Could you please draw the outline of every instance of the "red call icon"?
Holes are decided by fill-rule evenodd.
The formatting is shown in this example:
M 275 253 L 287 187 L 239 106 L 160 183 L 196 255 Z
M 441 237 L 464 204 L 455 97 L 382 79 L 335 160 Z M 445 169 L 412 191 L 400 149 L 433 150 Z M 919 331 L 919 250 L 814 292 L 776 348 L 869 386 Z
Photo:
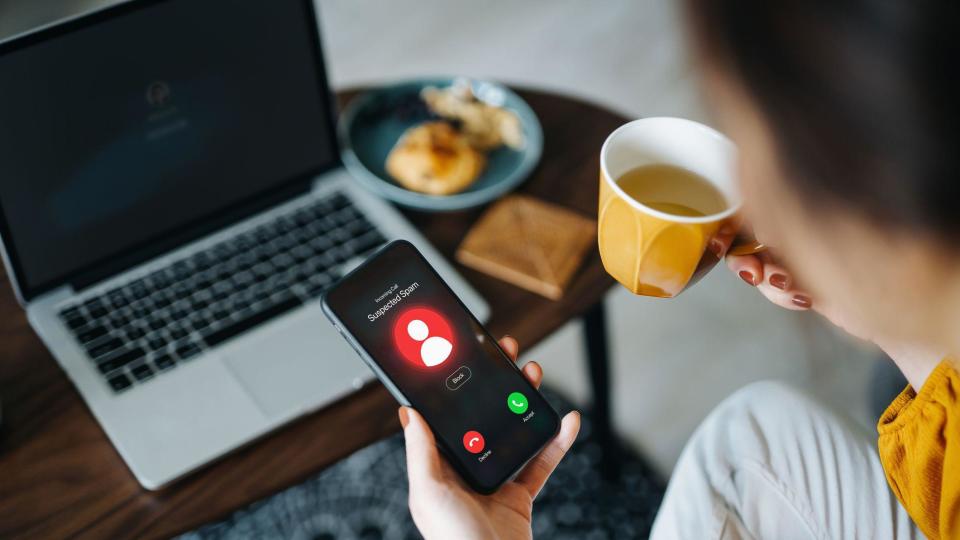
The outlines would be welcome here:
M 482 452 L 485 446 L 485 441 L 482 435 L 478 431 L 471 430 L 464 434 L 463 441 L 464 448 L 469 452 L 475 454 Z
M 454 337 L 450 324 L 445 318 L 435 311 L 424 307 L 416 307 L 403 312 L 396 320 L 393 331 L 395 344 L 400 354 L 408 361 L 418 367 L 434 367 L 444 363 L 452 355 L 454 347 Z

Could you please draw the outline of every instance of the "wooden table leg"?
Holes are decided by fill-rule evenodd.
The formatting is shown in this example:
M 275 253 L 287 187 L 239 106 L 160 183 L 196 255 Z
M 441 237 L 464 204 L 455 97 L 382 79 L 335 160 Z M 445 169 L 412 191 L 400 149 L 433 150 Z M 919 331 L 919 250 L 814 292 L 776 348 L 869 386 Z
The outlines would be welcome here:
M 603 478 L 609 481 L 616 481 L 619 477 L 620 468 L 619 451 L 619 444 L 613 430 L 611 414 L 610 367 L 608 348 L 608 333 L 606 321 L 604 300 L 600 300 L 583 315 L 584 335 L 593 401 L 592 422 L 595 437 L 602 450 L 600 468 Z

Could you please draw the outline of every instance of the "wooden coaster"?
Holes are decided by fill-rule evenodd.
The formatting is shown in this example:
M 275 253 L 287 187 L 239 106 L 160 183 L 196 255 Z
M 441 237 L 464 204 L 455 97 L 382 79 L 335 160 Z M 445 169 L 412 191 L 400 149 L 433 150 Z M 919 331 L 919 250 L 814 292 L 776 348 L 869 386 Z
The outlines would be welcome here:
M 596 222 L 567 209 L 525 195 L 513 195 L 503 199 L 488 210 L 470 230 L 457 250 L 456 259 L 463 264 L 554 300 L 561 298 L 567 286 L 590 248 L 596 241 Z

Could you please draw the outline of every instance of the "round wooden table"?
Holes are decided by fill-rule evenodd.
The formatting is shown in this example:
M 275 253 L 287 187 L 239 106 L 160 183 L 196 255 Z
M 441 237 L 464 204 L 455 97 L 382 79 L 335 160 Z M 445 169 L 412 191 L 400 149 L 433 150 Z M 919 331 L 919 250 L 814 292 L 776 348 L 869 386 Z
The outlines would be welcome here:
M 297 421 L 158 492 L 144 491 L 137 483 L 61 369 L 30 328 L 21 307 L 16 302 L 5 274 L 0 275 L 0 397 L 3 401 L 3 424 L 0 430 L 0 537 L 169 537 L 225 516 L 230 512 L 297 483 L 356 450 L 398 431 L 395 402 L 380 384 L 371 384 L 341 401 Z M 562 301 L 551 301 L 457 264 L 458 269 L 489 302 L 492 314 L 488 326 L 494 335 L 511 334 L 529 348 L 573 318 L 584 317 L 586 349 L 594 391 L 598 435 L 612 452 L 616 446 L 609 428 L 607 356 L 602 298 L 613 283 L 603 270 L 597 250 L 592 251 Z M 597 207 L 599 150 L 606 136 L 628 119 L 588 102 L 544 92 L 520 89 L 518 93 L 529 103 L 542 122 L 545 138 L 542 162 L 519 191 L 595 217 Z M 450 260 L 462 237 L 484 209 L 480 208 L 454 213 L 434 214 L 403 212 Z M 616 477 L 616 460 L 614 454 L 603 459 L 608 477 Z M 343 104 L 358 93 L 354 91 L 337 95 Z M 548 372 L 551 358 L 537 358 Z

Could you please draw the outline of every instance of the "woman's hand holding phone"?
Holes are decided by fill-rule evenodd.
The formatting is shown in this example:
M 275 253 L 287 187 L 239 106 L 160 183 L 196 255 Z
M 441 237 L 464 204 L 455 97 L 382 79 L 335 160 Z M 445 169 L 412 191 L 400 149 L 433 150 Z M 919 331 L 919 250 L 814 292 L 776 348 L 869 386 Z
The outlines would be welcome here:
M 546 447 L 525 466 L 517 476 L 491 495 L 480 495 L 467 487 L 448 463 L 441 457 L 432 433 L 421 415 L 410 407 L 400 407 L 399 414 L 406 442 L 409 483 L 409 504 L 412 516 L 421 533 L 426 539 L 469 538 L 491 538 L 510 539 L 531 537 L 532 502 L 560 461 L 576 439 L 580 426 L 580 417 L 578 412 L 568 413 L 562 420 L 559 433 Z M 542 377 L 542 370 L 536 362 L 529 362 L 522 369 L 523 374 L 535 387 L 539 387 Z M 519 348 L 514 338 L 504 337 L 498 344 L 516 362 Z

